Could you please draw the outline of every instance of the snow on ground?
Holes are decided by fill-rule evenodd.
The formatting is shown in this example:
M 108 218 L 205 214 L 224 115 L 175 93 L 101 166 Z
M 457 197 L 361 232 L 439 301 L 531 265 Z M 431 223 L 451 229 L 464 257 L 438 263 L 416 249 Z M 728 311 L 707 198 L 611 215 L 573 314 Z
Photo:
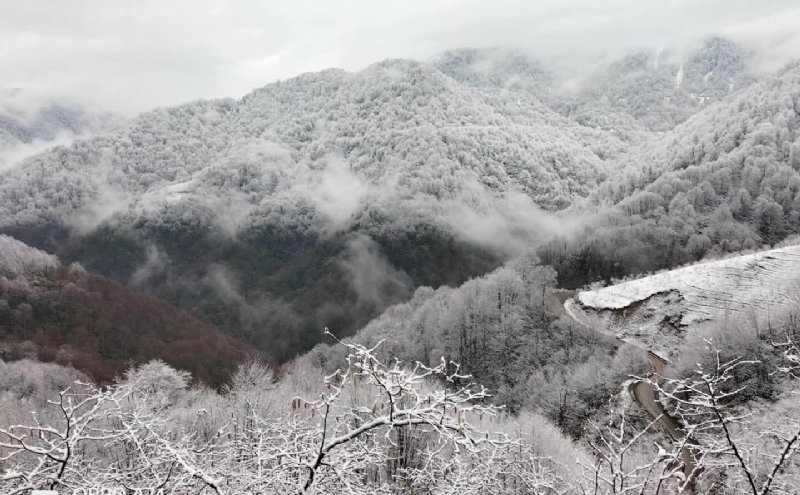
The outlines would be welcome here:
M 749 321 L 757 315 L 776 315 L 800 303 L 800 246 L 789 246 L 725 259 L 705 262 L 595 290 L 580 292 L 575 299 L 585 318 L 592 318 L 608 327 L 608 331 L 623 339 L 640 345 L 666 357 L 685 339 L 687 333 L 709 325 L 737 320 Z
M 741 313 L 756 309 L 764 310 L 777 309 L 798 303 L 800 294 L 800 246 L 790 246 L 721 260 L 705 262 L 596 290 L 579 293 L 577 297 L 582 305 L 595 308 L 622 309 L 637 301 L 641 301 L 655 294 L 676 290 L 687 300 L 688 312 L 682 323 L 686 324 L 720 316 L 725 312 Z
M 183 199 L 185 195 L 193 191 L 196 181 L 193 179 L 187 181 L 169 184 L 154 190 L 144 193 L 141 198 L 139 203 L 150 206 L 159 205 L 164 203 L 177 202 Z

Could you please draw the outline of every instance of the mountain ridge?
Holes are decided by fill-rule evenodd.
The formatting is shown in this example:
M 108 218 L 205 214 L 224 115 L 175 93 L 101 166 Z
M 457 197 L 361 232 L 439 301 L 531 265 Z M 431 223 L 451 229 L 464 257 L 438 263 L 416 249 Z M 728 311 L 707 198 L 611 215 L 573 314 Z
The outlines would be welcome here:
M 537 64 L 512 53 L 456 51 L 434 63 L 390 59 L 354 73 L 332 70 L 306 74 L 257 89 L 240 99 L 203 100 L 143 114 L 125 129 L 31 157 L 5 176 L 0 188 L 0 230 L 126 284 L 187 308 L 284 359 L 318 342 L 325 325 L 346 336 L 388 306 L 404 300 L 420 285 L 456 285 L 499 266 L 503 261 L 560 233 L 577 237 L 577 250 L 593 217 L 616 219 L 643 201 L 613 190 L 626 166 L 637 171 L 640 158 L 630 154 L 661 140 L 615 102 L 605 124 L 589 113 L 553 104 L 553 92 L 524 82 L 548 79 Z M 583 262 L 569 249 L 556 256 L 542 256 L 558 268 L 562 282 Z M 679 261 L 710 249 L 699 236 L 687 247 L 689 235 L 669 233 L 669 239 L 681 243 Z M 574 283 L 586 283 L 599 273 L 618 277 L 622 272 L 579 268 L 583 274 Z M 499 59 L 500 75 L 474 65 L 492 57 Z M 753 246 L 759 236 L 747 233 L 739 246 Z M 609 210 L 592 211 L 598 202 L 619 203 Z M 739 55 L 733 52 L 728 63 L 737 75 Z M 684 108 L 706 114 L 711 107 L 693 105 Z M 632 126 L 619 129 L 613 123 L 618 117 Z M 712 244 L 716 237 L 691 226 Z M 596 96 L 589 92 L 581 96 L 589 106 Z M 622 217 L 634 228 L 647 223 Z M 679 134 L 692 122 L 668 131 Z M 647 78 L 631 82 L 645 89 Z M 698 71 L 686 69 L 687 82 Z M 728 50 L 711 45 L 711 54 Z M 633 265 L 634 272 L 652 267 Z M 599 189 L 608 199 L 594 196 Z

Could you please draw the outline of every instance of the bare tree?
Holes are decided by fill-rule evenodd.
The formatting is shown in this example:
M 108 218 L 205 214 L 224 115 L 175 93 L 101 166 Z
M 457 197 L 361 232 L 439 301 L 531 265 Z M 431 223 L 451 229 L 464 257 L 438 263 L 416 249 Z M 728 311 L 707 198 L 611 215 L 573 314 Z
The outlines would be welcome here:
M 696 473 L 701 473 L 707 490 L 724 489 L 761 495 L 772 493 L 790 493 L 795 481 L 783 478 L 784 470 L 797 448 L 800 425 L 795 418 L 783 418 L 782 424 L 772 424 L 759 428 L 753 420 L 752 413 L 738 405 L 735 399 L 744 389 L 735 385 L 735 371 L 740 368 L 757 364 L 757 362 L 738 359 L 722 362 L 720 352 L 708 342 L 715 357 L 711 370 L 699 367 L 691 377 L 679 379 L 665 379 L 662 383 L 652 382 L 671 408 L 670 414 L 681 421 L 687 438 L 692 438 Z M 796 362 L 796 347 L 788 344 L 785 353 L 787 366 L 776 371 L 789 371 Z
M 149 363 L 131 371 L 115 384 L 102 390 L 85 384 L 86 392 L 64 390 L 50 405 L 61 411 L 63 419 L 55 426 L 38 422 L 1 429 L 0 488 L 4 493 L 22 493 L 37 488 L 123 487 L 130 491 L 241 493 L 476 493 L 556 493 L 557 487 L 566 488 L 568 483 L 558 477 L 558 467 L 547 458 L 537 455 L 529 445 L 503 432 L 500 423 L 495 431 L 474 426 L 492 424 L 505 416 L 501 407 L 487 403 L 489 393 L 459 372 L 459 366 L 443 361 L 436 368 L 417 363 L 409 367 L 396 360 L 388 366 L 377 359 L 375 347 L 341 342 L 347 353 L 346 366 L 325 378 L 318 400 L 292 400 L 304 407 L 275 406 L 270 374 L 249 364 L 243 373 L 261 385 L 232 384 L 228 399 L 216 403 L 224 414 L 202 408 L 188 412 L 179 405 L 182 396 L 195 393 L 187 389 L 187 376 L 161 363 Z M 205 422 L 202 429 L 196 426 L 205 414 L 228 419 Z

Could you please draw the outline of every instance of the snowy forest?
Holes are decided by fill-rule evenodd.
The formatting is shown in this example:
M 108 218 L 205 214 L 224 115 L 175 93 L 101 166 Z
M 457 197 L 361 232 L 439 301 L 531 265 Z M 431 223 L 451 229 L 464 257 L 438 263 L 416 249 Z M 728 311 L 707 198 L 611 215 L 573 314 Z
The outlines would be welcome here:
M 387 59 L 357 71 L 327 69 L 277 81 L 235 98 L 197 100 L 125 117 L 64 101 L 34 99 L 20 89 L 0 94 L 0 493 L 230 494 L 788 494 L 800 491 L 800 63 L 765 72 L 753 52 L 728 38 L 713 36 L 682 50 L 634 51 L 571 75 L 517 48 L 452 49 L 424 60 Z

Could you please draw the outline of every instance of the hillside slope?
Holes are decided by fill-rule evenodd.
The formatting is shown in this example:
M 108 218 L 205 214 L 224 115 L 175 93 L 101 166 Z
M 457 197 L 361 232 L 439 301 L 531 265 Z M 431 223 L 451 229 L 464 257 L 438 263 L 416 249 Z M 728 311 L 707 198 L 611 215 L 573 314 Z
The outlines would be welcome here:
M 599 243 L 576 236 L 578 256 L 570 249 L 541 254 L 544 261 L 557 267 L 562 285 L 576 287 L 590 280 L 675 265 L 701 255 L 717 244 L 730 251 L 781 238 L 792 229 L 767 227 L 769 238 L 748 225 L 781 216 L 771 203 L 727 215 L 721 208 L 718 223 L 705 221 L 714 211 L 702 210 L 695 220 L 680 196 L 672 209 L 667 190 L 654 208 L 619 170 L 644 168 L 646 154 L 666 139 L 651 132 L 628 107 L 611 98 L 610 122 L 589 118 L 556 90 L 558 79 L 534 61 L 506 51 L 452 51 L 430 64 L 390 59 L 353 74 L 333 69 L 271 84 L 236 100 L 199 101 L 142 115 L 123 130 L 47 151 L 4 173 L 0 185 L 0 231 L 130 287 L 166 300 L 284 360 L 316 345 L 326 325 L 341 335 L 350 334 L 390 305 L 408 299 L 417 286 L 456 285 L 498 267 L 502 262 L 563 232 L 572 235 L 581 221 L 601 228 Z M 686 71 L 687 88 L 708 83 L 723 102 L 737 102 L 736 84 L 722 92 L 720 81 L 741 76 L 741 60 L 734 47 L 712 43 Z M 605 80 L 604 90 L 622 92 L 648 107 L 650 78 L 621 76 Z M 686 105 L 680 119 L 693 112 L 714 113 L 703 105 Z M 769 86 L 751 87 L 766 94 L 757 107 L 771 105 Z M 719 76 L 699 82 L 697 73 L 708 68 Z M 692 119 L 669 134 L 683 136 Z M 669 222 L 655 223 L 667 210 L 660 203 L 669 205 Z M 590 102 L 600 98 L 585 92 L 577 101 Z M 653 173 L 665 173 L 669 165 L 658 163 Z M 700 194 L 709 190 L 698 177 Z
M 557 267 L 562 285 L 575 288 L 587 283 L 672 267 L 700 259 L 708 254 L 731 253 L 776 244 L 788 236 L 800 232 L 800 66 L 794 65 L 707 108 L 658 138 L 634 148 L 619 161 L 617 171 L 599 187 L 591 201 L 601 215 L 579 235 L 552 243 L 540 252 L 544 261 Z
M 429 65 L 397 59 L 377 64 L 357 73 L 332 70 L 271 84 L 238 100 L 201 101 L 142 115 L 126 131 L 82 141 L 38 155 L 4 176 L 0 188 L 0 230 L 116 280 L 165 299 L 245 338 L 282 360 L 318 342 L 326 325 L 346 335 L 393 303 L 406 299 L 417 285 L 457 284 L 495 268 L 501 260 L 552 232 L 557 224 L 548 210 L 559 210 L 588 195 L 605 176 L 605 160 L 628 146 L 612 134 L 573 123 L 528 94 L 513 91 L 483 92 L 450 78 Z
M 705 108 L 732 95 L 756 81 L 757 77 L 747 67 L 750 57 L 744 49 L 730 40 L 719 37 L 710 37 L 688 51 L 680 53 L 668 50 L 635 52 L 609 62 L 599 62 L 595 67 L 581 67 L 580 71 L 558 71 L 528 57 L 523 52 L 507 49 L 471 49 L 449 50 L 432 61 L 439 70 L 459 81 L 484 90 L 513 90 L 532 94 L 561 114 L 585 126 L 604 129 L 627 141 L 640 141 L 652 131 L 668 131 Z
M 693 334 L 711 328 L 730 326 L 743 321 L 756 323 L 767 314 L 779 320 L 787 310 L 795 309 L 800 301 L 800 246 L 789 246 L 759 252 L 699 263 L 599 289 L 579 292 L 575 298 L 577 308 L 589 316 L 604 321 L 607 328 L 614 328 L 619 337 L 667 357 Z
M 563 294 L 554 288 L 555 272 L 549 267 L 539 265 L 535 257 L 525 256 L 484 276 L 475 278 L 458 287 L 418 288 L 408 302 L 392 306 L 370 322 L 349 340 L 370 347 L 380 344 L 376 353 L 385 361 L 417 362 L 427 366 L 435 366 L 444 361 L 489 388 L 492 402 L 504 405 L 514 412 L 527 408 L 544 414 L 567 433 L 576 438 L 586 435 L 589 418 L 609 405 L 609 399 L 618 392 L 619 386 L 629 375 L 643 372 L 648 364 L 642 353 L 620 352 L 614 339 L 580 326 L 561 316 L 563 312 L 559 299 Z M 320 344 L 299 359 L 295 366 L 315 365 L 330 374 L 345 364 L 340 346 Z
M 79 266 L 64 266 L 54 257 L 6 236 L 0 235 L 0 359 L 8 361 L 33 356 L 40 360 L 75 367 L 100 382 L 108 382 L 131 365 L 158 358 L 178 368 L 189 370 L 198 379 L 215 386 L 222 386 L 239 362 L 253 352 L 247 346 L 183 311 L 178 310 L 161 301 L 128 291 L 116 283 L 85 271 Z
M 747 70 L 748 55 L 743 49 L 731 41 L 720 37 L 711 37 L 694 49 L 682 55 L 664 50 L 655 53 L 643 52 L 630 54 L 587 76 L 574 96 L 560 107 L 579 121 L 589 119 L 600 121 L 609 113 L 630 116 L 639 124 L 652 131 L 668 131 L 708 106 L 720 101 L 753 83 L 757 78 Z

